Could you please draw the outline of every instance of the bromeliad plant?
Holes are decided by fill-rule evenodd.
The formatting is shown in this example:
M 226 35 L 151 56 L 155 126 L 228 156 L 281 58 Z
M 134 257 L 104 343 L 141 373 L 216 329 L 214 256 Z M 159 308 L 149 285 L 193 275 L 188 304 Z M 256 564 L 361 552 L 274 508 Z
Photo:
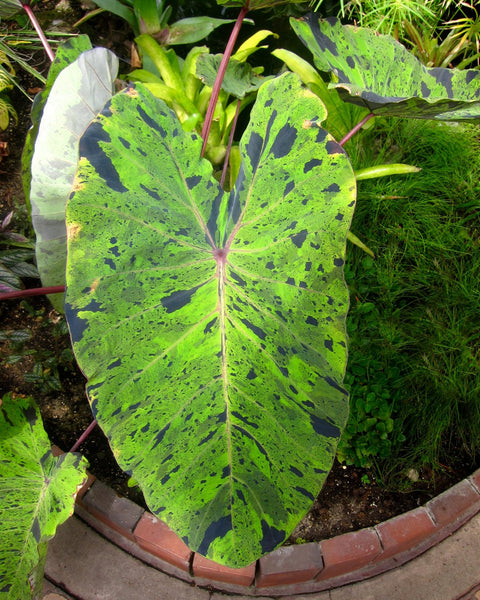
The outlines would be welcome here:
M 281 545 L 313 502 L 331 466 L 348 413 L 348 396 L 343 385 L 347 354 L 345 322 L 349 299 L 343 276 L 346 239 L 355 204 L 356 178 L 343 146 L 351 136 L 348 132 L 338 143 L 323 126 L 328 115 L 323 102 L 291 72 L 263 83 L 240 143 L 241 166 L 233 188 L 227 193 L 212 176 L 212 164 L 202 157 L 209 127 L 198 133 L 185 131 L 174 112 L 139 83 L 111 96 L 80 138 L 78 168 L 66 210 L 68 241 L 66 312 L 77 361 L 88 379 L 87 391 L 94 415 L 106 433 L 119 464 L 140 484 L 151 510 L 170 525 L 192 549 L 220 563 L 238 568 Z M 480 113 L 480 74 L 476 71 L 427 70 L 390 38 L 312 17 L 291 24 L 314 54 L 319 70 L 334 72 L 331 84 L 341 95 L 367 109 L 366 116 L 389 113 L 426 118 L 476 118 Z M 205 122 L 214 114 L 215 95 L 221 88 L 220 78 L 212 87 L 212 109 L 206 112 Z M 48 104 L 56 102 L 54 85 L 43 114 L 48 123 Z M 43 174 L 58 173 L 46 163 Z M 251 6 L 242 6 L 240 23 Z M 62 202 L 57 221 L 63 223 Z M 412 76 L 405 81 L 406 67 Z

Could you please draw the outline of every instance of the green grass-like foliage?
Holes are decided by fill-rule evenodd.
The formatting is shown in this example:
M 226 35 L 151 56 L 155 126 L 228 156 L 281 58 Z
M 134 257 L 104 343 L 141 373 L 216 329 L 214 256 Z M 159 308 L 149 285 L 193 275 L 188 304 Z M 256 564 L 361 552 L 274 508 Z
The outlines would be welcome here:
M 222 564 L 243 567 L 281 544 L 310 507 L 329 472 L 348 411 L 348 399 L 342 383 L 346 361 L 345 319 L 349 300 L 343 277 L 345 242 L 355 202 L 355 178 L 344 150 L 320 126 L 326 112 L 322 102 L 291 73 L 262 85 L 241 143 L 242 164 L 233 191 L 225 194 L 213 177 L 210 162 L 200 158 L 201 138 L 183 131 L 174 113 L 140 86 L 115 96 L 81 139 L 80 164 L 74 192 L 67 206 L 68 249 L 66 312 L 78 363 L 89 380 L 87 389 L 92 408 L 107 436 L 120 466 L 139 482 L 151 510 L 165 520 L 192 549 Z
M 77 454 L 66 454 L 56 458 L 52 455 L 50 443 L 43 427 L 39 411 L 31 398 L 13 398 L 9 394 L 3 397 L 0 406 L 0 512 L 0 521 L 2 525 L 2 538 L 0 546 L 0 599 L 5 600 L 27 600 L 33 597 L 37 598 L 43 582 L 43 565 L 46 555 L 47 543 L 54 535 L 57 527 L 72 514 L 75 492 L 85 479 L 86 460 Z
M 313 54 L 316 67 L 322 71 L 333 72 L 339 81 L 330 85 L 338 90 L 344 99 L 367 108 L 376 114 L 443 120 L 471 120 L 480 118 L 480 72 L 476 70 L 464 70 L 440 68 L 429 69 L 390 36 L 381 35 L 370 29 L 341 24 L 337 19 L 320 20 L 314 13 L 303 18 L 290 21 L 295 32 Z
M 400 179 L 388 178 L 360 182 L 357 206 L 352 227 L 376 254 L 375 261 L 350 245 L 347 257 L 347 276 L 352 298 L 348 322 L 350 352 L 347 377 L 351 393 L 351 416 L 342 445 L 343 456 L 354 462 L 387 459 L 379 464 L 383 478 L 393 485 L 401 484 L 400 472 L 413 466 L 435 468 L 441 463 L 451 465 L 460 446 L 474 457 L 480 452 L 480 348 L 478 308 L 480 301 L 480 240 L 478 234 L 480 222 L 480 170 L 478 129 L 469 125 L 454 125 L 390 119 L 378 122 L 375 131 L 365 133 L 361 145 L 352 148 L 354 166 L 361 168 L 374 162 L 407 161 L 423 168 L 420 173 Z M 389 432 L 376 428 L 382 420 Z

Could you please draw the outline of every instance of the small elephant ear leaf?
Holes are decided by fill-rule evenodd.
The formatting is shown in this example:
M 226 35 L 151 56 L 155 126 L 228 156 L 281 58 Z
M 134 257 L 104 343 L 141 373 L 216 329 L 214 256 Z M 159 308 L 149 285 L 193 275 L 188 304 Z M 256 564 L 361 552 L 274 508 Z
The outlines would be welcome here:
M 36 236 L 36 253 L 38 270 L 44 286 L 63 285 L 65 281 L 66 244 L 65 205 L 72 186 L 78 161 L 78 142 L 85 129 L 114 93 L 114 83 L 118 68 L 118 60 L 112 52 L 102 48 L 97 48 L 81 53 L 78 59 L 59 73 L 53 85 L 44 108 L 35 145 L 31 166 L 31 191 L 30 196 L 32 221 Z M 63 311 L 63 299 L 57 295 L 52 297 L 55 309 Z
M 51 445 L 43 428 L 40 412 L 31 398 L 12 398 L 9 393 L 2 400 L 0 406 L 0 519 L 2 527 L 0 549 L 0 598 L 7 600 L 23 600 L 40 597 L 39 593 L 43 580 L 43 567 L 46 556 L 47 542 L 54 536 L 57 526 L 63 523 L 73 512 L 75 494 L 86 478 L 87 461 L 77 454 L 65 454 L 55 458 L 52 454 Z
M 119 464 L 139 482 L 151 510 L 170 525 L 192 549 L 222 564 L 241 568 L 281 544 L 310 507 L 330 470 L 348 411 L 348 398 L 342 384 L 346 361 L 345 320 L 349 299 L 343 276 L 345 242 L 355 203 L 355 176 L 345 152 L 320 125 L 327 115 L 322 102 L 290 72 L 261 86 L 250 123 L 242 139 L 240 172 L 232 192 L 224 193 L 212 175 L 212 165 L 200 157 L 201 138 L 184 132 L 174 113 L 139 85 L 115 96 L 89 128 L 80 143 L 81 158 L 73 193 L 67 205 L 68 247 L 66 313 L 78 362 L 89 380 L 87 390 L 94 414 L 106 433 Z
M 374 114 L 442 120 L 474 120 L 480 118 L 480 71 L 439 68 L 427 68 L 403 46 L 391 37 L 379 34 L 371 29 L 342 24 L 336 19 L 319 20 L 315 13 L 299 19 L 291 19 L 292 28 L 313 54 L 315 63 L 319 70 L 333 72 L 339 80 L 329 86 L 336 88 L 344 100 L 366 107 Z
M 222 83 L 222 89 L 237 98 L 243 98 L 249 93 L 257 90 L 268 78 L 262 76 L 257 74 L 249 63 L 244 62 L 240 62 L 234 59 L 230 59 Z M 196 76 L 201 79 L 206 86 L 213 87 L 221 63 L 222 55 L 201 54 L 198 59 L 196 65 Z

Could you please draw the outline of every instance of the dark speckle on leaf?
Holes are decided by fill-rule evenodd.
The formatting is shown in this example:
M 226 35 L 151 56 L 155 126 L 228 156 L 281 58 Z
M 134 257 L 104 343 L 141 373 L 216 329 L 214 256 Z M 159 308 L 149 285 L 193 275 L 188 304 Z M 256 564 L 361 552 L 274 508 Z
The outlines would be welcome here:
M 321 166 L 323 162 L 321 159 L 312 159 L 306 163 L 305 164 L 303 170 L 304 173 L 307 173 L 317 166 Z
M 318 143 L 322 143 L 325 139 L 327 136 L 327 131 L 321 128 L 319 128 L 316 136 L 316 140 L 314 140 Z
M 480 78 L 480 72 L 472 69 L 470 69 L 466 71 L 466 80 L 465 80 L 467 85 L 476 78 Z
M 326 347 L 329 351 L 333 352 L 333 341 L 331 340 L 325 340 L 324 343 L 325 349 Z
M 289 285 L 295 285 L 295 280 L 293 278 L 289 277 L 288 276 L 286 283 Z
M 303 477 L 304 475 L 302 472 L 292 465 L 291 464 L 290 469 L 291 472 L 299 477 Z
M 454 95 L 452 87 L 453 72 L 451 69 L 443 68 L 434 68 L 430 70 L 430 74 L 434 76 L 437 82 L 442 85 L 445 89 L 449 98 L 453 98 Z
M 344 264 L 344 260 L 341 258 L 335 258 L 333 262 L 336 267 L 342 267 Z
M 193 295 L 199 288 L 201 286 L 196 286 L 188 290 L 181 290 L 173 292 L 168 296 L 161 299 L 161 303 L 164 308 L 166 308 L 166 312 L 169 313 L 173 312 L 182 308 L 190 302 Z
M 190 190 L 197 186 L 202 180 L 202 178 L 199 174 L 195 176 L 187 177 L 185 181 L 187 185 Z
M 338 438 L 340 435 L 340 429 L 336 426 L 325 419 L 320 418 L 316 415 L 310 414 L 310 418 L 311 422 L 313 428 L 316 433 L 325 437 L 334 438 Z
M 285 197 L 295 188 L 295 184 L 294 181 L 289 181 L 286 185 L 283 193 L 283 197 Z
M 246 152 L 251 164 L 252 172 L 255 173 L 259 163 L 262 150 L 263 146 L 263 139 L 260 135 L 253 131 L 246 145 Z
M 109 258 L 105 258 L 104 260 L 104 264 L 105 264 L 111 268 L 112 270 L 116 270 L 116 266 L 115 262 L 111 259 Z
M 336 142 L 331 140 L 329 140 L 326 144 L 326 149 L 327 153 L 331 155 L 334 154 L 345 153 L 345 152 L 341 146 Z
M 162 138 L 166 137 L 167 133 L 159 124 L 158 122 L 150 117 L 140 105 L 137 105 L 136 107 L 139 114 L 143 121 L 152 129 L 158 132 Z
M 354 69 L 355 67 L 355 62 L 352 56 L 347 56 L 346 59 L 346 61 L 348 65 L 351 69 Z
M 309 315 L 306 320 L 306 323 L 310 325 L 317 326 L 318 326 L 318 320 L 314 318 L 315 317 Z
M 108 187 L 117 192 L 123 193 L 129 191 L 122 183 L 118 172 L 114 166 L 109 156 L 106 155 L 105 149 L 111 141 L 110 136 L 104 130 L 100 122 L 94 121 L 80 139 L 79 146 L 79 156 L 86 156 L 100 177 L 104 180 Z
M 301 248 L 306 239 L 308 231 L 305 229 L 290 238 L 293 243 L 297 248 Z
M 204 556 L 207 554 L 210 544 L 216 539 L 223 538 L 232 528 L 231 514 L 227 516 L 222 517 L 216 521 L 212 522 L 207 528 L 203 539 L 198 548 L 198 553 Z
M 210 333 L 214 325 L 217 320 L 217 317 L 216 317 L 213 319 L 208 323 L 207 324 L 204 329 L 204 334 L 206 334 Z
M 276 159 L 284 157 L 288 155 L 295 142 L 297 135 L 297 129 L 289 124 L 285 124 L 280 130 L 277 135 L 273 144 L 270 151 Z
M 259 338 L 263 340 L 265 340 L 266 336 L 266 334 L 263 330 L 246 319 L 241 319 L 241 322 L 249 329 Z
M 262 531 L 262 538 L 260 542 L 262 551 L 262 554 L 270 552 L 274 550 L 277 546 L 283 542 L 286 536 L 286 532 L 282 530 L 277 529 L 273 526 L 271 526 L 264 520 L 261 521 Z
M 120 366 L 122 364 L 122 360 L 120 358 L 111 363 L 107 366 L 107 370 L 111 370 L 115 368 L 116 367 Z
M 422 95 L 424 98 L 428 98 L 430 96 L 431 92 L 431 91 L 428 87 L 424 81 L 422 81 L 421 84 L 421 91 Z
M 268 261 L 270 262 L 266 263 L 265 268 L 270 269 L 268 270 L 273 270 L 275 267 L 274 263 L 272 261 Z
M 239 420 L 246 425 L 255 429 L 258 429 L 258 424 L 248 420 L 245 416 L 241 414 L 237 411 L 232 411 L 231 413 L 232 417 L 234 417 Z M 245 433 L 245 431 L 242 427 L 241 431 Z M 261 453 L 265 453 L 262 447 L 263 452 Z
M 315 501 L 315 497 L 312 493 L 305 489 L 299 486 L 298 486 L 294 488 L 294 489 L 299 492 L 306 497 L 312 501 L 312 502 Z
M 340 190 L 340 188 L 338 184 L 336 183 L 332 183 L 326 188 L 322 190 L 322 192 L 327 193 L 338 193 Z
M 151 197 L 155 200 L 157 201 L 161 201 L 161 199 L 157 192 L 148 188 L 141 183 L 140 182 L 140 187 Z
M 232 279 L 239 285 L 242 287 L 246 286 L 246 282 L 238 275 L 233 271 L 232 270 L 229 274 Z

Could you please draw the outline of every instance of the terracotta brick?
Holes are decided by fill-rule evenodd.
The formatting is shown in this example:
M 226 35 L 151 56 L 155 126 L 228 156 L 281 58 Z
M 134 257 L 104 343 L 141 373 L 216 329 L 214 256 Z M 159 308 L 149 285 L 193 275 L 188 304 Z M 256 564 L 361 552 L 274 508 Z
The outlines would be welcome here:
M 324 569 L 316 580 L 322 580 L 350 573 L 364 567 L 370 563 L 381 554 L 382 549 L 377 532 L 373 529 L 369 528 L 341 535 L 321 542 L 320 546 L 324 564 Z
M 83 497 L 96 480 L 96 477 L 87 471 L 87 478 L 85 482 L 77 492 L 76 497 L 76 502 L 80 504 L 82 503 Z
M 248 587 L 252 585 L 255 577 L 256 563 L 252 563 L 246 567 L 236 569 L 221 565 L 202 556 L 196 553 L 193 560 L 193 573 L 194 577 L 199 577 L 216 581 Z
M 444 527 L 458 520 L 464 520 L 480 510 L 480 495 L 468 480 L 463 480 L 430 501 L 426 505 L 427 509 L 430 510 L 434 520 L 438 527 Z
M 480 469 L 476 471 L 468 478 L 469 480 L 477 490 L 480 494 Z
M 51 449 L 53 457 L 57 457 L 65 453 L 64 451 L 57 446 L 56 445 L 52 445 Z
M 134 530 L 134 535 L 137 542 L 141 548 L 177 567 L 188 572 L 190 571 L 190 562 L 193 553 L 179 537 L 166 524 L 147 512 L 145 512 Z
M 312 580 L 316 577 L 323 567 L 323 563 L 319 545 L 315 543 L 310 543 L 306 544 L 282 547 L 271 553 L 263 557 L 259 561 L 259 571 L 256 581 L 256 586 L 260 588 L 272 586 L 295 584 Z
M 376 526 L 381 542 L 383 549 L 383 553 L 375 560 L 382 560 L 404 552 L 413 551 L 417 546 L 426 544 L 429 538 L 436 534 L 436 528 L 428 513 L 424 507 L 420 507 L 384 522 Z
M 145 510 L 126 498 L 120 496 L 113 490 L 97 479 L 82 498 L 80 505 L 95 517 L 113 529 L 124 535 L 129 539 L 134 540 L 133 531 Z

